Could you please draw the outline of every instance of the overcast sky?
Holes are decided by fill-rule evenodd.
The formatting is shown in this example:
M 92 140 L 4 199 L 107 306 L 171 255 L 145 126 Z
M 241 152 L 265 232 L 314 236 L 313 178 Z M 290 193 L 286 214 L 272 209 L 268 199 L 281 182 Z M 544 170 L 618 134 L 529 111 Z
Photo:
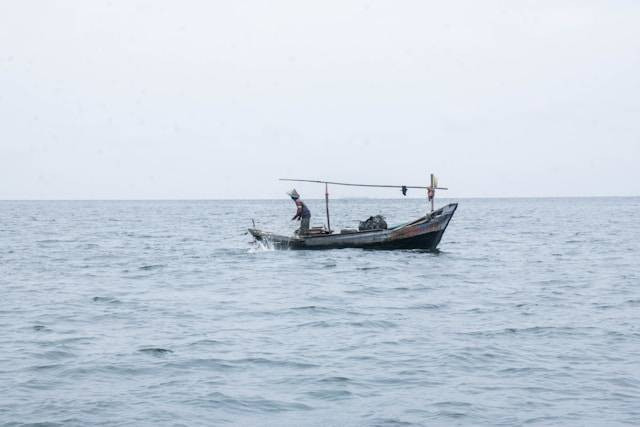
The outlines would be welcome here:
M 428 172 L 436 172 L 451 197 L 640 195 L 640 0 L 574 1 L 164 1 L 8 0 L 0 2 L 0 199 L 280 198 L 291 185 L 276 181 L 280 177 L 320 178 L 371 183 L 419 185 L 428 182 Z M 396 196 L 395 192 L 335 188 L 335 196 Z M 321 187 L 299 186 L 307 198 L 323 196 Z

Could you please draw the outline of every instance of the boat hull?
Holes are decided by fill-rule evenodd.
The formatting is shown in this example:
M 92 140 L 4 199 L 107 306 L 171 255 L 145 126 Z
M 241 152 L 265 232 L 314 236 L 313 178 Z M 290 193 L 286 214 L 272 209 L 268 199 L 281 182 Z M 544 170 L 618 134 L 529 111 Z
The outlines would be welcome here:
M 293 249 L 316 250 L 352 248 L 375 249 L 418 249 L 432 251 L 436 249 L 451 219 L 457 208 L 457 204 L 453 203 L 446 206 L 412 222 L 404 225 L 385 230 L 366 231 L 354 233 L 320 235 L 299 237 L 295 236 L 289 237 L 254 229 L 248 229 L 256 240 L 278 249 Z

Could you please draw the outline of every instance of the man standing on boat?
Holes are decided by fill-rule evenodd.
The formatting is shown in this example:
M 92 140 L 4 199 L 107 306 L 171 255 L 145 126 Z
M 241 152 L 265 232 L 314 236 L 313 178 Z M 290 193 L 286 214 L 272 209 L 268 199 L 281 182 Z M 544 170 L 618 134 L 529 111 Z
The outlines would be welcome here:
M 294 189 L 288 193 L 288 194 L 296 204 L 297 211 L 292 220 L 297 220 L 301 221 L 300 229 L 296 232 L 300 235 L 305 235 L 309 233 L 310 219 L 311 215 L 310 211 L 307 207 L 302 201 L 297 191 Z

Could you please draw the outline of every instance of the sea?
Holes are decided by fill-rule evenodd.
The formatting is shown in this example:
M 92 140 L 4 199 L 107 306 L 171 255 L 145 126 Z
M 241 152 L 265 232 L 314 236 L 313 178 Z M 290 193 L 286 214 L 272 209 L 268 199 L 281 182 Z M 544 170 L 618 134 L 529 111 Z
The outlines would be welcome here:
M 541 198 L 537 199 L 438 199 L 437 205 L 458 201 L 459 206 L 436 252 L 345 249 L 322 251 L 278 250 L 252 242 L 249 226 L 291 234 L 297 225 L 291 200 L 231 201 L 0 201 L 0 425 L 7 426 L 506 426 L 533 425 L 606 426 L 640 425 L 640 198 Z M 352 228 L 371 215 L 383 214 L 391 226 L 422 216 L 428 207 L 423 199 L 390 199 L 347 199 L 331 200 L 331 225 L 333 229 Z M 325 223 L 324 200 L 308 200 L 314 226 Z

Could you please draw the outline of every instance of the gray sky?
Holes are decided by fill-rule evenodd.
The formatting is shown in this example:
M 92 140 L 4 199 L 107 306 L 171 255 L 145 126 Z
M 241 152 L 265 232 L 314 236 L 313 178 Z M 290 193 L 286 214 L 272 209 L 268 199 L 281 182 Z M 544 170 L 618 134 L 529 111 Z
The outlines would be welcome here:
M 276 181 L 281 176 L 413 185 L 427 183 L 429 171 L 435 171 L 452 196 L 539 196 L 640 195 L 640 2 L 635 0 L 577 1 L 252 1 L 56 1 L 0 1 L 0 199 L 68 198 L 281 198 L 290 185 Z M 335 188 L 334 196 L 396 196 L 395 192 Z M 322 197 L 321 187 L 300 186 L 306 197 Z

